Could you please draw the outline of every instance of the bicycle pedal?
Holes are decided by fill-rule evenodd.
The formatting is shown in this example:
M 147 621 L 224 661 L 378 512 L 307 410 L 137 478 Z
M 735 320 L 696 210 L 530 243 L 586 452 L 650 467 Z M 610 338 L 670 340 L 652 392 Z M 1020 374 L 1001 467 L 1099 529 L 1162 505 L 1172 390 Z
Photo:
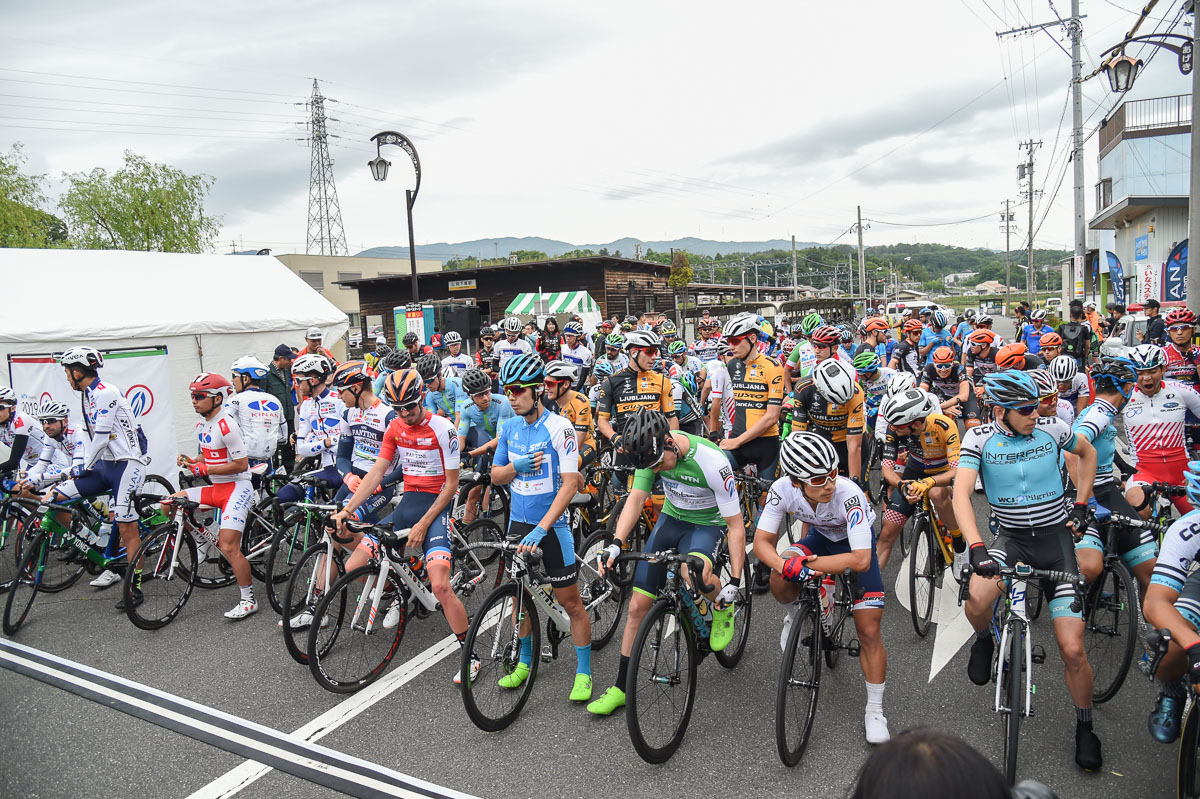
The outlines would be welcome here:
M 857 658 L 860 654 L 861 648 L 860 642 L 856 639 L 852 639 L 847 645 L 848 656 Z
M 1033 664 L 1042 664 L 1045 662 L 1046 654 L 1044 647 L 1035 643 L 1031 649 L 1031 660 Z
M 543 663 L 549 663 L 553 658 L 551 647 L 547 644 L 542 647 L 541 658 Z

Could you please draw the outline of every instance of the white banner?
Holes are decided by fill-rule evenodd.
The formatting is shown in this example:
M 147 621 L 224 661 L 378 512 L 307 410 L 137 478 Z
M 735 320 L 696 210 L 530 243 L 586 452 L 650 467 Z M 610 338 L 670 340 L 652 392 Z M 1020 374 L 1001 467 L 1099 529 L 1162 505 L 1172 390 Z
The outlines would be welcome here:
M 1139 263 L 1134 265 L 1136 270 L 1135 294 L 1131 302 L 1143 303 L 1152 298 L 1161 300 L 1162 292 L 1161 279 L 1162 267 L 1144 263 Z
M 148 471 L 163 476 L 174 486 L 178 480 L 177 449 L 170 389 L 170 367 L 166 348 L 103 351 L 104 365 L 100 371 L 101 379 L 119 387 L 123 390 L 148 440 L 150 460 Z M 68 405 L 71 410 L 70 422 L 77 429 L 84 430 L 81 395 L 68 386 L 63 368 L 50 353 L 9 356 L 9 376 L 12 387 L 20 394 L 20 410 L 32 419 L 36 415 L 37 407 L 42 401 L 52 398 Z

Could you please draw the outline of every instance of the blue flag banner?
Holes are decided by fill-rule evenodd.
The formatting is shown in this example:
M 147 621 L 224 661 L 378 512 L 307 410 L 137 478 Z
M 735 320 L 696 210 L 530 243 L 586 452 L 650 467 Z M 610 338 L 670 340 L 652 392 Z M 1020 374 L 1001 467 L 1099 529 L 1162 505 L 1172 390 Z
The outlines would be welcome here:
M 1173 249 L 1164 266 L 1164 302 L 1181 301 L 1186 300 L 1186 282 L 1188 251 L 1188 240 L 1184 239 Z
M 1125 288 L 1122 265 L 1116 254 L 1111 251 L 1106 251 L 1110 280 L 1115 302 L 1122 306 L 1126 305 Z

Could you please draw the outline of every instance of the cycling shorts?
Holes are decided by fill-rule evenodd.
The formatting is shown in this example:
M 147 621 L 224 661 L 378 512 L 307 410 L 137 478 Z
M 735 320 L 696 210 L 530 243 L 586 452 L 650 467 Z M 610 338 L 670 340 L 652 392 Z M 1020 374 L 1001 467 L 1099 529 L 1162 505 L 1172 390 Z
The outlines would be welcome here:
M 1200 572 L 1192 572 L 1187 578 L 1175 602 L 1174 606 L 1180 613 L 1195 629 L 1200 630 Z
M 138 515 L 133 498 L 141 490 L 145 475 L 146 465 L 136 460 L 121 460 L 117 461 L 101 460 L 77 478 L 65 482 L 56 487 L 56 492 L 66 498 L 91 497 L 111 493 L 113 500 L 111 506 L 116 523 L 127 523 L 137 521 Z
M 705 437 L 705 430 L 701 419 L 696 419 L 689 422 L 681 422 L 679 427 L 680 431 L 701 437 Z
M 561 522 L 549 530 L 538 545 L 542 552 L 542 567 L 554 588 L 564 588 L 574 585 L 577 580 L 579 566 L 574 551 L 574 541 L 569 526 Z M 510 521 L 508 532 L 509 542 L 518 542 L 534 529 L 538 525 L 514 521 Z
M 390 520 L 393 530 L 398 532 L 410 528 L 419 522 L 435 503 L 438 493 L 411 491 L 402 494 L 401 499 Z M 449 506 L 435 518 L 429 526 L 422 544 L 423 553 L 426 557 L 435 552 L 443 552 L 449 556 L 451 552 L 448 528 Z
M 1165 458 L 1158 456 L 1152 458 L 1139 458 L 1136 467 L 1136 472 L 1129 481 L 1129 485 L 1147 485 L 1154 482 L 1164 482 L 1173 486 L 1184 485 L 1183 475 L 1188 463 L 1188 455 L 1184 452 Z M 1169 498 L 1182 516 L 1194 509 L 1184 495 Z
M 747 465 L 752 463 L 756 466 L 758 478 L 765 480 L 774 480 L 776 476 L 780 443 L 780 439 L 775 436 L 762 436 L 743 444 L 735 450 L 724 450 L 726 456 L 736 469 L 741 469 Z
M 247 479 L 185 489 L 184 494 L 189 501 L 197 502 L 204 506 L 215 508 L 220 511 L 219 529 L 243 532 L 253 500 L 253 487 L 251 481 Z
M 894 521 L 902 526 L 913 513 L 916 505 L 908 500 L 901 486 L 896 486 L 892 490 L 884 518 L 888 521 Z M 912 461 L 908 461 L 905 465 L 901 474 L 901 482 L 920 479 L 927 476 L 922 468 L 916 465 Z M 897 519 L 896 514 L 903 518 Z
M 989 552 L 994 559 L 1006 566 L 1024 563 L 1041 570 L 1057 570 L 1077 575 L 1078 569 L 1071 533 L 1064 522 L 1046 527 L 1036 528 L 1031 532 L 1018 533 L 1002 528 L 989 548 Z M 1049 604 L 1052 619 L 1063 617 L 1083 619 L 1081 611 L 1072 611 L 1070 606 L 1075 599 L 1076 591 L 1071 583 L 1057 583 Z
M 867 571 L 849 574 L 849 581 L 853 599 L 852 611 L 867 609 L 883 609 L 885 602 L 884 584 L 876 552 L 872 546 L 871 564 Z M 818 531 L 810 529 L 809 534 L 795 544 L 785 549 L 780 555 L 785 558 L 798 555 L 830 556 L 851 553 L 851 549 L 848 539 L 830 540 Z
M 396 485 L 385 486 L 380 492 L 371 495 L 351 516 L 360 522 L 377 523 L 379 513 L 394 497 Z M 353 494 L 347 485 L 343 482 L 334 497 L 334 504 L 342 508 Z M 351 472 L 361 478 L 366 471 L 355 469 Z
M 580 458 L 579 469 L 581 475 L 585 468 L 595 462 L 597 455 L 597 450 L 592 444 L 584 444 L 579 451 Z
M 723 526 L 701 525 L 683 521 L 662 512 L 644 547 L 644 552 L 658 552 L 671 550 L 703 558 L 711 567 L 715 562 L 719 547 L 727 532 Z M 634 575 L 633 588 L 643 594 L 655 598 L 665 583 L 667 564 L 638 561 Z
M 1149 530 L 1125 527 L 1117 534 L 1117 553 L 1130 569 L 1155 558 L 1157 553 L 1157 547 L 1154 534 Z M 1132 518 L 1138 518 L 1137 514 L 1116 484 L 1110 483 L 1095 487 L 1095 498 L 1100 505 L 1118 514 Z M 1102 532 L 1094 520 L 1085 534 L 1075 545 L 1076 551 L 1088 549 L 1104 553 L 1108 535 L 1107 524 Z M 1074 492 L 1073 487 L 1069 492 L 1073 499 Z
M 288 483 L 280 488 L 276 494 L 276 499 L 281 503 L 289 503 L 298 502 L 304 499 L 304 486 L 294 483 Z M 313 474 L 314 477 L 331 487 L 342 485 L 342 475 L 334 465 L 330 465 Z

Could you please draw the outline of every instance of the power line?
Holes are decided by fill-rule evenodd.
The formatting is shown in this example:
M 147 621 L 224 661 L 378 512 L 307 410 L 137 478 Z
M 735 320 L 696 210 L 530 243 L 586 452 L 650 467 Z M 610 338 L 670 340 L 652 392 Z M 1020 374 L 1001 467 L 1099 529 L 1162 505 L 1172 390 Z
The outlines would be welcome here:
M 56 77 L 128 84 L 172 88 L 259 95 L 291 98 L 293 95 L 247 90 L 239 90 L 200 86 L 172 84 L 107 78 L 91 76 L 37 71 L 4 67 L 0 67 L 0 71 L 11 72 L 49 77 Z
M 950 226 L 968 223 L 991 217 L 995 212 L 989 211 L 981 215 L 959 220 L 933 223 L 907 223 L 890 221 L 873 218 L 867 219 L 864 221 L 892 226 L 905 227 L 933 227 Z
M 36 110 L 61 111 L 76 113 L 141 116 L 164 118 L 199 119 L 210 119 L 216 121 L 222 121 L 243 122 L 253 124 L 280 124 L 285 121 L 289 121 L 302 124 L 304 120 L 300 118 L 289 120 L 264 120 L 246 119 L 234 117 L 220 117 L 200 116 L 193 114 L 164 114 L 149 112 L 75 108 L 0 102 L 0 106 L 7 107 L 32 109 Z
M 153 105 L 133 103 L 124 103 L 52 97 L 46 97 L 18 94 L 0 93 L 0 97 L 39 100 L 50 102 L 81 103 L 93 105 L 139 108 L 150 108 L 168 110 L 193 111 L 262 116 L 274 116 L 290 118 L 295 118 L 295 115 L 253 111 L 241 111 L 230 109 L 201 109 L 185 107 Z M 77 109 L 81 111 L 88 109 Z
M 0 77 L 0 81 L 49 86 L 84 89 L 91 91 L 106 91 L 132 93 L 176 97 L 185 97 L 233 102 L 263 103 L 261 99 L 230 97 L 218 97 L 180 93 L 109 87 L 94 86 L 53 82 L 37 81 L 25 79 Z
M 289 137 L 269 136 L 227 135 L 213 133 L 175 133 L 129 130 L 109 130 L 80 127 L 76 125 L 67 128 L 25 125 L 0 124 L 1 128 L 52 131 L 74 133 L 101 133 L 125 135 L 138 135 L 186 137 L 227 138 L 231 139 L 293 141 L 306 141 L 303 139 L 294 139 Z
M 184 130 L 215 131 L 249 133 L 257 133 L 261 132 L 243 129 L 212 128 L 185 126 L 159 125 L 144 123 L 107 122 L 95 120 L 87 120 L 84 124 L 124 127 Z M 80 120 L 66 119 L 54 119 L 38 117 L 27 117 L 0 115 L 0 119 L 31 122 L 42 122 L 74 124 Z M 260 131 L 264 134 L 275 134 L 283 131 Z

